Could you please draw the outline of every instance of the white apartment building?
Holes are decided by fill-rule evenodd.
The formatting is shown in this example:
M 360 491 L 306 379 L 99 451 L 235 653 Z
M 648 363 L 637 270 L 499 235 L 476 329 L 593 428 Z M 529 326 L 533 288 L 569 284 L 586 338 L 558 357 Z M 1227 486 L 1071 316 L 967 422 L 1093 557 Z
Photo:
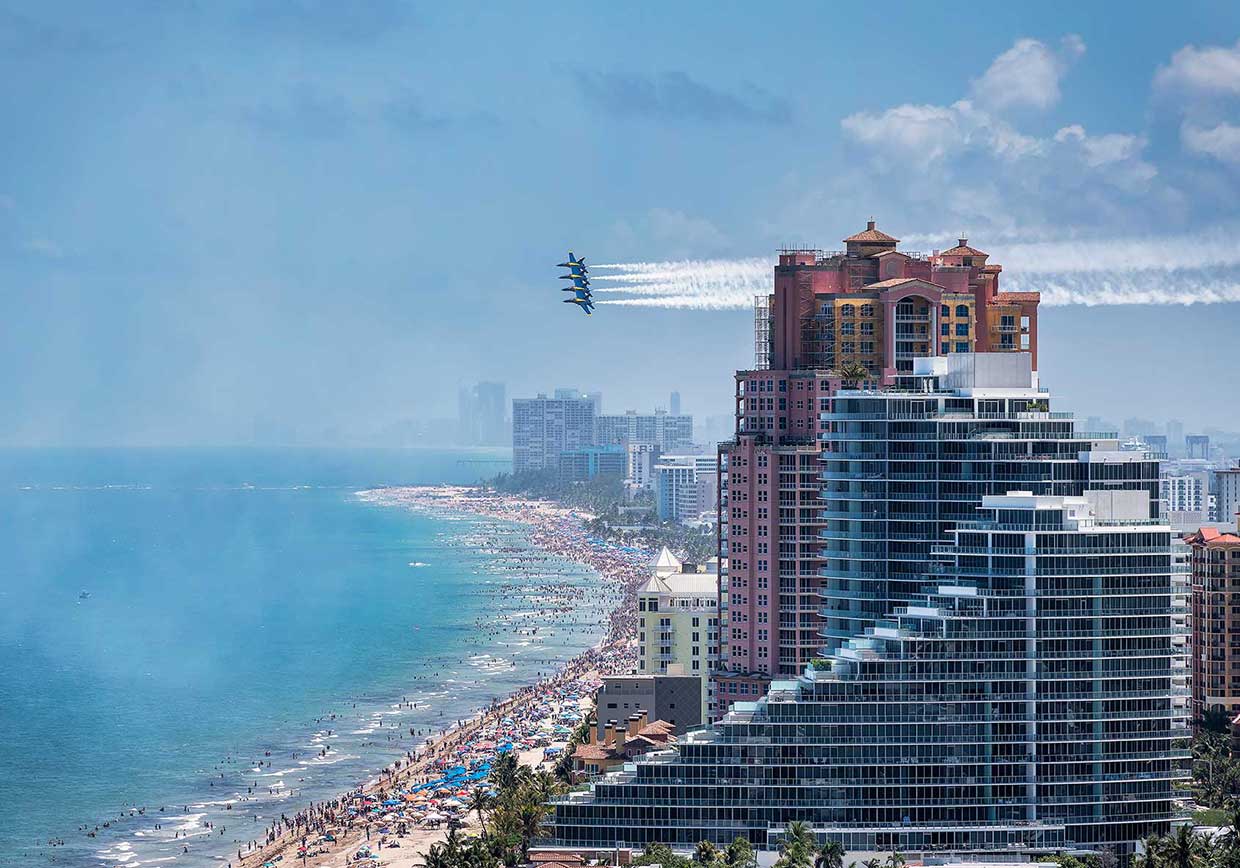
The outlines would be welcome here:
M 708 521 L 713 515 L 717 505 L 716 455 L 662 455 L 653 468 L 654 486 L 659 520 L 689 523 L 701 521 L 705 513 Z

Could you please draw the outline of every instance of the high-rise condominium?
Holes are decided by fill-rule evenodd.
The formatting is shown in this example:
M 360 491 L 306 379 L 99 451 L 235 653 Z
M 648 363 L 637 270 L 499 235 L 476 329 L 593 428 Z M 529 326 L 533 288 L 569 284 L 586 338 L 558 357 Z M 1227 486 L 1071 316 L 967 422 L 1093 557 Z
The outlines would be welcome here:
M 1159 464 L 1150 453 L 1122 450 L 1115 434 L 1078 430 L 1070 414 L 1056 411 L 1036 377 L 1036 293 L 999 293 L 999 267 L 966 243 L 926 258 L 904 254 L 872 224 L 841 253 L 783 252 L 767 310 L 767 368 L 737 373 L 737 436 L 721 448 L 721 666 L 715 681 L 722 721 L 682 742 L 677 753 L 652 758 L 556 805 L 555 836 L 565 842 L 611 847 L 616 841 L 727 842 L 738 834 L 768 846 L 793 819 L 853 850 L 982 854 L 1110 848 L 1121 854 L 1178 819 L 1174 786 L 1184 775 L 1187 706 L 1184 566 L 1169 527 L 1159 521 Z

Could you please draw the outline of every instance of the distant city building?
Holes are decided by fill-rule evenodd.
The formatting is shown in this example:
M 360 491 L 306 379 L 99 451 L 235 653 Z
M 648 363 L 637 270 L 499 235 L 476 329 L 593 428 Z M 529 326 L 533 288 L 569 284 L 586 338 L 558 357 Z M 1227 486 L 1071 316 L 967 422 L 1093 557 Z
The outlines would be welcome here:
M 664 546 L 652 569 L 651 578 L 637 591 L 639 623 L 639 675 L 661 674 L 688 675 L 700 678 L 701 708 L 710 708 L 710 673 L 718 658 L 719 634 L 718 583 L 717 561 L 713 559 L 706 565 L 682 563 Z
M 595 415 L 592 401 L 570 390 L 557 390 L 565 392 L 567 397 L 547 398 L 544 394 L 532 399 L 513 399 L 513 431 L 512 436 L 514 473 L 548 470 L 559 471 L 561 453 L 594 445 Z
M 461 388 L 458 393 L 458 443 L 463 445 L 502 446 L 509 442 L 507 411 L 506 384 L 499 382 L 480 382 L 474 386 Z
M 1185 446 L 1184 431 L 1183 423 L 1177 419 L 1172 419 L 1167 423 L 1166 430 L 1169 452 L 1173 455 L 1183 455 Z
M 681 397 L 679 391 L 674 391 L 670 393 L 669 408 L 670 415 L 675 416 L 681 415 Z
M 602 406 L 603 396 L 601 391 L 588 392 L 586 396 L 590 401 L 593 406 L 596 417 L 602 414 L 603 410 Z
M 584 481 L 601 477 L 620 479 L 624 477 L 627 467 L 627 455 L 624 449 L 614 446 L 586 446 L 561 452 L 559 458 L 559 476 L 562 481 Z
M 655 483 L 654 472 L 654 466 L 658 461 L 661 454 L 659 447 L 652 444 L 631 443 L 626 446 L 628 460 L 626 478 L 626 482 L 632 494 L 640 491 L 653 492 Z
M 658 518 L 662 521 L 673 521 L 686 524 L 702 522 L 704 513 L 708 514 L 707 521 L 713 524 L 717 507 L 717 458 L 716 454 L 704 455 L 679 455 L 663 454 L 652 469 Z
M 1210 504 L 1210 473 L 1207 469 L 1194 472 L 1180 474 L 1164 471 L 1160 478 L 1160 497 L 1163 502 L 1169 524 L 1175 529 L 1182 532 L 1193 532 L 1211 519 Z
M 647 712 L 649 719 L 666 721 L 673 725 L 673 734 L 679 736 L 706 723 L 705 710 L 702 705 L 701 676 L 687 675 L 630 675 L 626 676 L 605 676 L 595 697 L 598 737 L 602 740 L 604 727 L 612 720 L 627 720 L 634 714 Z
M 601 445 L 617 445 L 644 444 L 656 446 L 663 452 L 688 451 L 693 445 L 693 421 L 690 415 L 671 415 L 657 410 L 652 414 L 639 414 L 631 410 L 623 414 L 598 416 L 596 422 L 596 444 Z
M 1169 442 L 1166 435 L 1149 434 L 1144 437 L 1146 443 L 1151 451 L 1163 455 L 1167 455 Z
M 1186 539 L 1191 547 L 1191 636 L 1190 641 L 1192 708 L 1193 719 L 1198 723 L 1207 712 L 1221 712 L 1233 717 L 1240 712 L 1240 623 L 1240 535 L 1220 531 L 1206 526 Z
M 1186 457 L 1191 458 L 1210 459 L 1210 438 L 1206 435 L 1188 435 L 1185 437 L 1186 453 Z
M 1240 467 L 1219 470 L 1214 474 L 1215 484 L 1215 514 L 1214 518 L 1220 525 L 1235 527 L 1240 519 L 1236 516 L 1240 511 Z

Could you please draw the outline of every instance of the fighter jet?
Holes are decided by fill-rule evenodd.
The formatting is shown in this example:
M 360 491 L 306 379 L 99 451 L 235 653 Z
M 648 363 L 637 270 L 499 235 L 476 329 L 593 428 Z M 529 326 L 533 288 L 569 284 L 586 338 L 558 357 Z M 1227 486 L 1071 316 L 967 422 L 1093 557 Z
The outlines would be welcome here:
M 577 291 L 575 297 L 570 299 L 565 299 L 563 303 L 570 303 L 578 305 L 586 315 L 591 315 L 594 305 L 588 292 L 581 291 Z
M 572 287 L 564 287 L 562 291 L 571 291 L 577 289 L 584 290 L 589 292 L 589 279 L 585 277 L 581 277 L 566 275 L 561 275 L 561 279 L 570 279 L 574 282 Z
M 577 259 L 570 249 L 568 256 L 568 262 L 559 263 L 557 267 L 564 267 L 572 269 L 576 274 L 578 269 L 583 273 L 588 271 L 584 257 Z

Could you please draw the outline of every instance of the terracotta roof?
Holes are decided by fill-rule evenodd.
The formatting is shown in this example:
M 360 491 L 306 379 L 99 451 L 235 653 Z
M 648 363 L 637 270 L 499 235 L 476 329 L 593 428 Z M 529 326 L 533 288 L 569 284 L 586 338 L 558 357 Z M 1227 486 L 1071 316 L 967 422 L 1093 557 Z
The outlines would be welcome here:
M 616 754 L 614 749 L 592 744 L 584 744 L 578 746 L 573 754 L 574 758 L 586 760 L 602 760 L 615 758 Z
M 959 238 L 957 246 L 946 250 L 942 251 L 940 255 L 945 256 L 977 256 L 986 257 L 989 255 L 984 252 L 972 247 L 967 244 L 967 238 Z
M 658 720 L 639 730 L 636 735 L 655 738 L 665 741 L 671 735 L 674 730 L 674 725 L 666 721 Z
M 876 229 L 875 221 L 870 220 L 867 224 L 867 229 L 844 239 L 844 243 L 853 242 L 861 242 L 898 243 L 899 239 L 896 238 Z
M 586 861 L 584 857 L 577 853 L 571 853 L 560 851 L 537 851 L 531 850 L 529 854 L 529 858 L 532 863 L 582 864 Z
M 998 292 L 994 297 L 995 302 L 1000 303 L 1031 302 L 1036 302 L 1040 301 L 1040 292 Z
M 906 258 L 911 258 L 909 255 L 897 250 L 886 250 L 871 255 L 871 258 L 879 258 L 892 255 L 897 255 Z
M 1202 527 L 1197 532 L 1186 537 L 1189 542 L 1201 543 L 1207 545 L 1217 545 L 1236 544 L 1240 543 L 1240 535 L 1229 532 L 1222 532 L 1213 527 Z

